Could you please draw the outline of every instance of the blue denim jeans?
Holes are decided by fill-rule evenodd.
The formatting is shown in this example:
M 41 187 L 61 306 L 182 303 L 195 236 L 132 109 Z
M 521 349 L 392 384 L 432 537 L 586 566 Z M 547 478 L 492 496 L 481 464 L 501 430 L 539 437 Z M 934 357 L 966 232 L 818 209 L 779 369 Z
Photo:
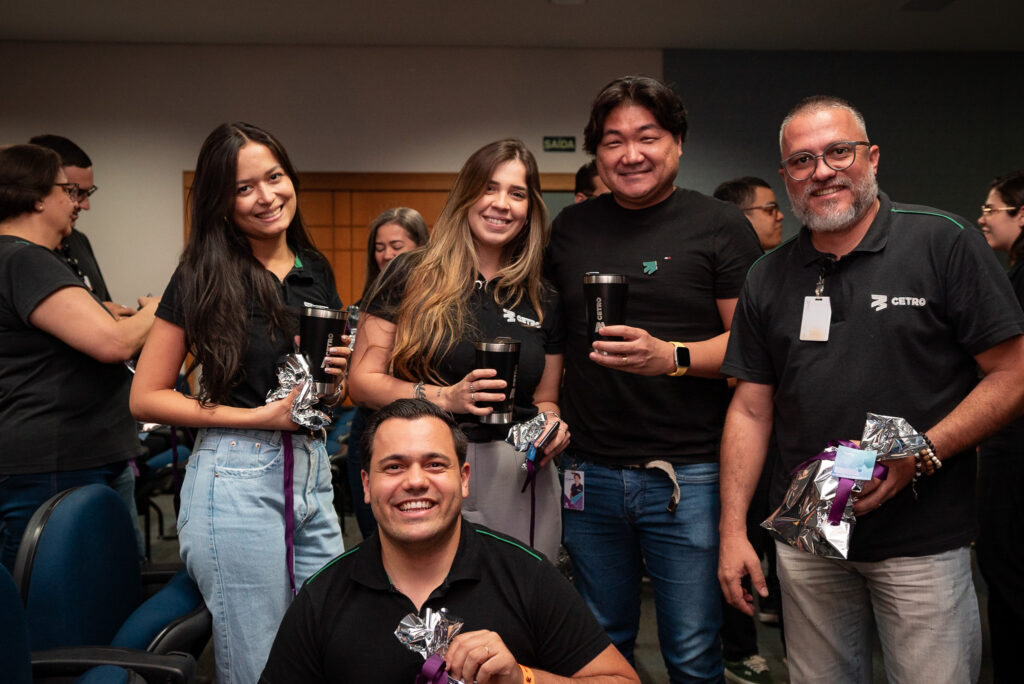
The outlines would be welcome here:
M 106 466 L 82 470 L 0 476 L 0 560 L 9 571 L 13 572 L 17 551 L 29 520 L 36 510 L 51 497 L 67 489 L 88 484 L 110 484 L 125 468 L 124 462 Z M 131 506 L 134 512 L 134 501 Z
M 673 514 L 666 509 L 674 488 L 667 474 L 657 469 L 612 469 L 585 462 L 575 467 L 584 472 L 585 503 L 584 511 L 563 510 L 564 543 L 574 563 L 576 586 L 611 639 L 631 663 L 639 624 L 641 577 L 645 563 L 654 589 L 660 647 L 671 682 L 722 682 L 723 668 L 718 634 L 721 621 L 721 595 L 717 579 L 719 498 L 718 463 L 679 465 L 674 468 L 681 492 L 679 506 Z
M 216 429 L 200 431 L 183 480 L 178 526 L 181 555 L 191 576 L 195 579 L 212 614 L 217 681 L 221 684 L 256 682 L 264 666 L 279 624 L 292 598 L 285 549 L 282 434 L 276 431 Z M 294 567 L 296 587 L 343 550 L 339 521 L 334 510 L 330 468 L 323 442 L 296 434 L 292 436 L 294 451 Z
M 971 572 L 969 549 L 965 547 L 927 556 L 897 557 L 875 562 L 855 562 L 826 559 L 777 543 L 790 680 L 794 684 L 825 682 L 832 684 L 869 684 L 873 681 L 872 660 L 873 629 L 878 631 L 889 683 L 967 684 L 978 681 L 981 659 L 981 631 L 979 613 Z

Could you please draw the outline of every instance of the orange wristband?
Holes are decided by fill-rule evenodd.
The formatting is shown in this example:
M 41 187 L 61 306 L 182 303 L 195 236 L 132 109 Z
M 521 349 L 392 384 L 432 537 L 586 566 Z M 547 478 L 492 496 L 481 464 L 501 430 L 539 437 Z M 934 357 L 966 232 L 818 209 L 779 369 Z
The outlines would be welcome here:
M 523 675 L 523 680 L 524 684 L 535 684 L 535 679 L 533 671 L 529 668 L 521 664 L 518 664 L 521 670 Z

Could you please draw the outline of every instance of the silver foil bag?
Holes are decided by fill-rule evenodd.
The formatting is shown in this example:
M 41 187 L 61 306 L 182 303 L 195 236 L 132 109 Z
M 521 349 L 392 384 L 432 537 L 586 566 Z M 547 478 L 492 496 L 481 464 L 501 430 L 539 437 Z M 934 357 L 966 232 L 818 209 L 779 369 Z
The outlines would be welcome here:
M 835 525 L 828 520 L 841 480 L 833 475 L 835 443 L 831 443 L 822 453 L 832 456 L 831 460 L 821 456 L 802 464 L 793 473 L 789 488 L 781 505 L 761 525 L 777 539 L 806 552 L 826 558 L 846 559 L 856 520 L 853 510 L 853 497 L 848 498 L 839 521 Z M 876 463 L 907 457 L 926 445 L 925 438 L 903 418 L 876 414 L 868 412 L 859 449 L 876 451 Z M 859 492 L 862 484 L 857 482 L 851 491 Z
M 443 608 L 436 611 L 426 607 L 423 617 L 411 612 L 401 620 L 394 633 L 396 638 L 410 650 L 421 655 L 426 662 L 433 655 L 444 657 L 451 642 L 464 626 L 461 619 L 451 615 Z M 464 684 L 448 675 L 447 680 L 449 684 Z
M 538 415 L 528 421 L 518 424 L 513 425 L 510 429 L 506 440 L 517 452 L 526 452 L 529 448 L 543 432 L 548 421 L 545 413 L 538 413 Z
M 828 518 L 840 480 L 832 475 L 834 460 L 816 460 L 804 464 L 794 474 L 783 501 L 777 510 L 761 523 L 762 527 L 770 531 L 773 537 L 803 551 L 826 558 L 846 559 L 855 522 L 852 503 L 852 498 L 848 500 L 840 522 L 834 525 L 829 522 Z M 835 447 L 829 447 L 825 451 L 835 451 Z
M 286 398 L 296 386 L 300 388 L 292 406 L 291 417 L 296 424 L 314 430 L 320 430 L 330 425 L 332 419 L 324 413 L 314 408 L 318 400 L 314 387 L 314 383 L 306 358 L 300 354 L 286 354 L 279 359 L 277 369 L 278 388 L 268 392 L 266 403 Z

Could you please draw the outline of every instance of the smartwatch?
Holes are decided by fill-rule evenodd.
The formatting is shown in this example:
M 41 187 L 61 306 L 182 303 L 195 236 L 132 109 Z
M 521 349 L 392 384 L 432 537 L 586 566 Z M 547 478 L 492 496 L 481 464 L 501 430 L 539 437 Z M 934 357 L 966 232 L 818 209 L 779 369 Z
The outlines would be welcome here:
M 672 377 L 678 377 L 686 374 L 690 365 L 690 353 L 688 348 L 683 343 L 671 341 L 670 343 L 674 346 L 674 356 L 676 368 L 673 372 L 667 374 Z

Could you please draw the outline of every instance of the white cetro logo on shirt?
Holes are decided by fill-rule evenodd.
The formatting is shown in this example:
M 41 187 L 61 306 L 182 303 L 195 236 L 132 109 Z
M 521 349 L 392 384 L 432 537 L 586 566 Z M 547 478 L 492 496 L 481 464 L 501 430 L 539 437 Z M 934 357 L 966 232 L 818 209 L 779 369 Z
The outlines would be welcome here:
M 882 294 L 871 294 L 871 308 L 877 311 L 885 310 L 889 305 L 896 306 L 908 306 L 920 308 L 926 306 L 926 299 L 922 297 L 914 297 L 906 296 L 892 297 Z
M 536 328 L 540 328 L 540 323 L 524 316 L 517 314 L 509 309 L 503 309 L 503 316 L 506 321 L 510 323 L 517 323 L 525 327 Z

